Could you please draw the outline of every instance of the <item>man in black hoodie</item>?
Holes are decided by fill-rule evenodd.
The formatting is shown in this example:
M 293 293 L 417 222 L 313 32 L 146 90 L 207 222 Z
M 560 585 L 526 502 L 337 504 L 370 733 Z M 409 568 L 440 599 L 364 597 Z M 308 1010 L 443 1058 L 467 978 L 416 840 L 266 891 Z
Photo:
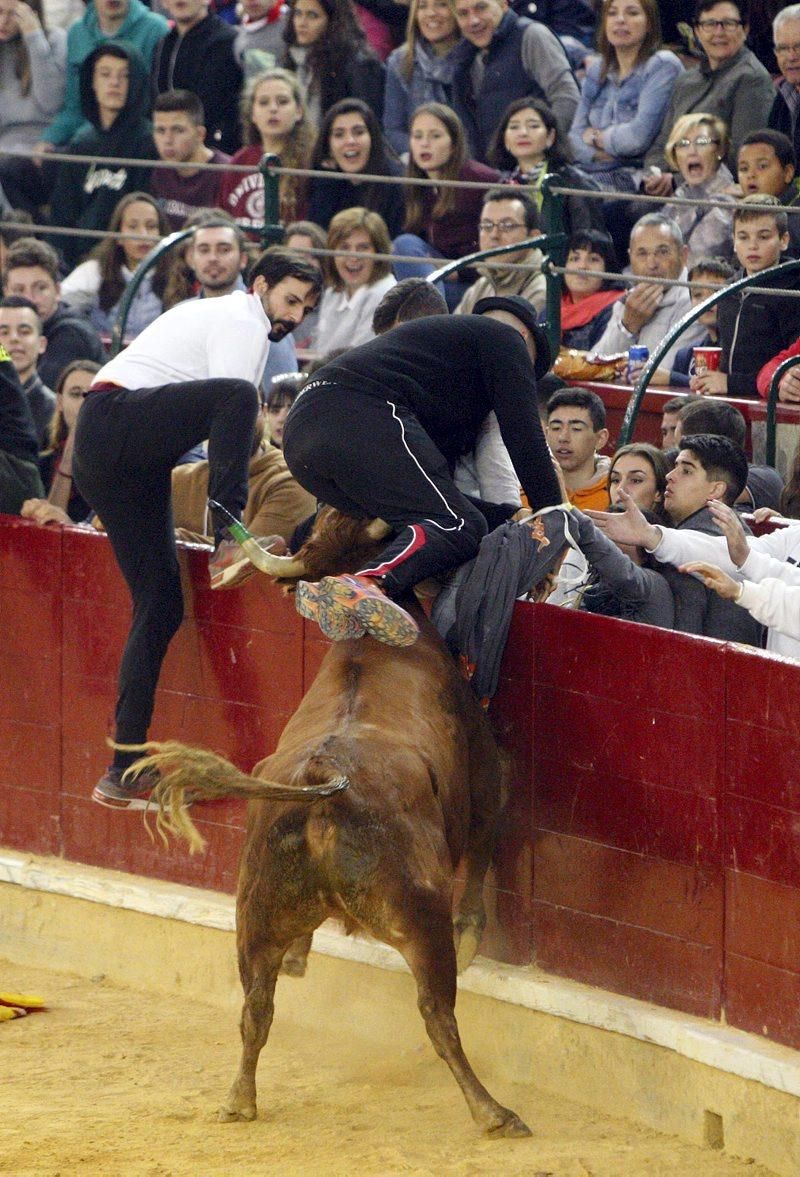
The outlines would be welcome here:
M 0 344 L 0 514 L 19 514 L 23 501 L 31 497 L 43 497 L 43 491 L 37 463 L 38 447 L 35 429 L 29 405 L 8 352 Z
M 89 125 L 74 136 L 66 150 L 73 154 L 99 157 L 95 165 L 61 163 L 51 197 L 52 215 L 59 225 L 105 231 L 119 199 L 129 192 L 148 189 L 150 171 L 148 167 L 108 164 L 102 159 L 120 157 L 150 161 L 158 158 L 150 124 L 151 98 L 148 74 L 143 60 L 136 50 L 122 42 L 110 41 L 98 46 L 85 60 L 80 69 L 81 108 Z M 57 244 L 70 269 L 99 239 L 59 236 Z
M 84 359 L 103 364 L 106 358 L 102 343 L 95 329 L 87 318 L 60 300 L 60 291 L 57 254 L 51 246 L 32 237 L 19 238 L 7 251 L 3 271 L 3 288 L 6 296 L 19 296 L 29 299 L 35 306 L 43 325 L 47 346 L 37 365 L 38 373 L 46 387 L 55 388 L 65 366 L 75 359 Z
M 152 74 L 157 94 L 176 89 L 190 90 L 199 97 L 205 112 L 208 146 L 232 155 L 241 145 L 239 118 L 239 98 L 243 80 L 242 70 L 234 51 L 236 31 L 218 15 L 208 12 L 209 0 L 165 0 L 165 6 L 175 25 L 155 49 Z

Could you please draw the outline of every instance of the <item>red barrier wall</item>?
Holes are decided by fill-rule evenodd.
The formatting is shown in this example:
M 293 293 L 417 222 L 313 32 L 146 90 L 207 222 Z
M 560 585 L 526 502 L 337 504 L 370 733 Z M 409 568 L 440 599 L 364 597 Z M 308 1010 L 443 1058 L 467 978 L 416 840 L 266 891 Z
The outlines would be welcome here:
M 517 606 L 492 715 L 510 762 L 510 799 L 487 893 L 491 917 L 483 950 L 501 961 L 536 962 L 547 970 L 695 1014 L 718 1018 L 800 1049 L 800 740 L 794 719 L 800 667 L 752 650 L 546 606 Z M 109 758 L 103 742 L 112 725 L 116 668 L 129 617 L 129 600 L 105 538 L 81 529 L 51 529 L 0 516 L 0 844 L 211 888 L 233 891 L 245 812 L 237 801 L 197 807 L 196 818 L 210 846 L 202 858 L 149 840 L 137 815 L 113 813 L 89 802 L 89 789 Z M 264 578 L 254 578 L 236 593 L 213 594 L 206 588 L 206 553 L 188 548 L 181 554 L 188 614 L 164 665 L 152 731 L 154 738 L 172 737 L 214 748 L 248 769 L 272 748 L 324 656 L 326 642 Z

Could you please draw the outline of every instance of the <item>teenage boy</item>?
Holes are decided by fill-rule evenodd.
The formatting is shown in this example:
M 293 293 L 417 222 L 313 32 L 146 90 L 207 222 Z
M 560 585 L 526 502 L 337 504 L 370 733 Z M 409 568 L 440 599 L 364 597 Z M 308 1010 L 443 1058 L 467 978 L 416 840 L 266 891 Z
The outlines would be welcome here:
M 173 231 L 181 229 L 187 217 L 200 208 L 216 208 L 222 173 L 203 169 L 202 164 L 226 164 L 231 158 L 217 149 L 207 146 L 204 108 L 199 98 L 189 90 L 168 90 L 156 97 L 153 115 L 153 135 L 160 160 L 172 163 L 174 167 L 154 169 L 149 188 L 164 212 Z
M 800 179 L 796 175 L 796 159 L 794 147 L 788 136 L 777 130 L 763 129 L 751 133 L 744 139 L 738 154 L 737 167 L 739 187 L 743 196 L 760 195 L 775 196 L 783 207 L 800 207 Z M 788 252 L 794 256 L 800 254 L 800 213 L 788 215 L 790 243 Z
M 759 371 L 779 348 L 785 348 L 800 335 L 800 299 L 773 294 L 758 294 L 746 289 L 722 300 L 719 306 L 719 334 L 722 351 L 719 370 L 695 374 L 690 381 L 692 391 L 705 395 L 728 395 L 742 397 L 757 397 L 758 391 L 756 382 Z M 737 207 L 733 215 L 734 249 L 743 270 L 736 277 L 757 275 L 778 265 L 789 243 L 786 213 L 773 196 L 746 197 Z M 764 284 L 778 291 L 795 288 L 796 274 L 776 275 L 764 280 Z
M 569 500 L 574 505 L 583 509 L 604 510 L 609 504 L 607 484 L 608 462 L 600 457 L 599 453 L 607 443 L 609 434 L 605 426 L 605 407 L 600 397 L 589 389 L 575 388 L 555 393 L 548 402 L 545 434 L 552 452 L 562 472 Z

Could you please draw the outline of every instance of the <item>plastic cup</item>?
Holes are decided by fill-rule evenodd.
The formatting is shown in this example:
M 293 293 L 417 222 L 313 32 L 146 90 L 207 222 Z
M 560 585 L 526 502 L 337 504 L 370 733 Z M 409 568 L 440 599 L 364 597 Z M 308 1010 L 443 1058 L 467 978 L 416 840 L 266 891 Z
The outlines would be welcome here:
M 705 347 L 698 346 L 693 348 L 693 355 L 695 374 L 700 375 L 710 371 L 715 371 L 719 370 L 722 348 L 709 346 Z

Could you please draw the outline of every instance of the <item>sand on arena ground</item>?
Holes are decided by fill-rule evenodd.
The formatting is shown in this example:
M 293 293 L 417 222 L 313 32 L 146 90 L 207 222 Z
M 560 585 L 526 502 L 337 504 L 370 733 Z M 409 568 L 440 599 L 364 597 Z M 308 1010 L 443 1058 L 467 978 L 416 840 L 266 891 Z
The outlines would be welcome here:
M 136 992 L 96 977 L 92 980 L 0 962 L 0 989 L 37 993 L 47 998 L 49 1010 L 0 1025 L 3 1109 L 0 1118 L 0 1173 L 23 1177 L 208 1177 L 276 1173 L 281 1177 L 410 1174 L 414 1177 L 500 1177 L 770 1177 L 762 1166 L 689 1145 L 485 1072 L 480 1075 L 497 1099 L 514 1108 L 535 1132 L 530 1140 L 486 1140 L 476 1130 L 454 1081 L 431 1047 L 399 1043 L 390 1057 L 369 1040 L 337 1033 L 335 1016 L 313 1036 L 280 1018 L 280 986 L 313 983 L 280 979 L 274 1028 L 259 1067 L 259 1119 L 254 1123 L 218 1123 L 215 1114 L 239 1063 L 236 1015 L 209 1005 Z

